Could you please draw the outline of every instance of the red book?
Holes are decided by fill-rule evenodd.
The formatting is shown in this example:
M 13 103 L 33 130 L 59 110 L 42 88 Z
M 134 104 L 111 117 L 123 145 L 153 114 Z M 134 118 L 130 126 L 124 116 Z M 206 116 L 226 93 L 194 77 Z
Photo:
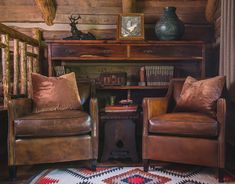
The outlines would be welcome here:
M 110 105 L 105 107 L 105 112 L 136 112 L 137 110 L 137 105 L 116 105 L 112 106 Z

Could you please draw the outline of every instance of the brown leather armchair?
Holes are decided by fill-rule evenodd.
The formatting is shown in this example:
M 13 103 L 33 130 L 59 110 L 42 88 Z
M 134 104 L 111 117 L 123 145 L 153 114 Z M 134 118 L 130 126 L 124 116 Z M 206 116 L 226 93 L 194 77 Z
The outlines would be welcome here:
M 174 112 L 173 110 L 177 100 L 180 95 L 184 81 L 183 79 L 173 79 L 170 84 L 166 97 L 152 98 L 145 98 L 143 101 L 143 114 L 144 118 L 143 123 L 144 123 L 143 130 L 143 159 L 144 171 L 148 171 L 150 162 L 152 160 L 198 165 L 220 168 L 219 169 L 219 180 L 223 182 L 223 170 L 225 166 L 225 126 L 226 102 L 224 98 L 219 98 L 217 101 L 216 114 L 216 118 L 213 118 L 205 114 L 196 112 Z
M 96 170 L 96 162 L 98 155 L 98 110 L 97 99 L 93 98 L 90 98 L 90 86 L 84 85 L 85 86 L 79 85 L 79 91 L 83 107 L 83 109 L 87 109 L 83 106 L 89 106 L 89 109 L 81 111 L 82 110 L 70 110 L 36 113 L 32 113 L 32 106 L 33 104 L 32 99 L 24 98 L 10 100 L 8 106 L 9 110 L 8 145 L 8 156 L 9 174 L 11 178 L 16 177 L 16 166 L 23 165 L 27 165 L 45 163 L 63 162 L 68 161 L 87 160 L 91 160 L 91 169 Z

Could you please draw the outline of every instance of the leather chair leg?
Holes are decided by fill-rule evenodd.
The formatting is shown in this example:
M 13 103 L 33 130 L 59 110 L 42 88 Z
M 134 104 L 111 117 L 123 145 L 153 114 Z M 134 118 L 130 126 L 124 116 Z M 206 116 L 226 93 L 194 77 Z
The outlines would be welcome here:
M 92 159 L 91 161 L 90 159 L 91 169 L 92 171 L 96 171 L 97 160 L 96 159 Z
M 16 178 L 17 171 L 17 167 L 15 166 L 9 166 L 9 176 L 10 180 L 15 180 Z
M 148 159 L 144 159 L 143 162 L 144 171 L 147 172 L 148 172 L 149 168 L 149 160 Z
M 223 183 L 224 181 L 224 169 L 220 168 L 218 168 L 218 178 L 220 183 Z

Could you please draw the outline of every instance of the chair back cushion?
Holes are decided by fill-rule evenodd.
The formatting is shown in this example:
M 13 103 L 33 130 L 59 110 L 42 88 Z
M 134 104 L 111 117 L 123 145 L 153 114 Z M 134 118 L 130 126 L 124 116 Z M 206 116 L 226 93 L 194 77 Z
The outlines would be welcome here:
M 80 82 L 76 83 L 78 84 L 79 97 L 80 95 L 81 102 L 83 109 L 84 110 L 88 112 L 89 108 L 89 104 L 91 96 L 91 90 L 92 86 L 91 88 L 92 85 L 90 81 L 86 81 L 88 82 Z
M 177 102 L 180 96 L 183 86 L 183 85 L 185 81 L 185 79 L 174 79 L 172 84 L 173 90 L 173 98 L 175 102 Z
M 33 98 L 34 106 L 34 112 L 39 113 L 37 112 L 53 111 L 60 110 L 77 109 L 81 109 L 82 107 L 75 76 L 75 73 L 71 72 L 73 73 L 66 74 L 59 77 L 47 77 L 36 73 L 32 73 Z

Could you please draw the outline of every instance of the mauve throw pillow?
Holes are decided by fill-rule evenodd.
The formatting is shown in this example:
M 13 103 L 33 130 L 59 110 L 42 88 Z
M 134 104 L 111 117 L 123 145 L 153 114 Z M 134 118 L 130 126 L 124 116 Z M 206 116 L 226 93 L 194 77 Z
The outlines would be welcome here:
M 216 102 L 221 95 L 225 82 L 225 76 L 217 76 L 215 77 L 202 80 L 198 80 L 192 77 L 188 76 L 185 81 L 179 98 L 176 103 L 176 107 L 175 110 L 178 111 L 187 111 L 200 112 L 205 113 L 212 116 L 216 116 L 215 115 Z
M 32 73 L 33 98 L 34 106 L 34 113 L 49 111 L 63 110 L 74 109 L 81 109 L 81 102 L 80 97 L 78 91 L 76 80 L 74 71 L 73 73 L 66 74 L 59 77 L 47 77 L 36 73 Z

